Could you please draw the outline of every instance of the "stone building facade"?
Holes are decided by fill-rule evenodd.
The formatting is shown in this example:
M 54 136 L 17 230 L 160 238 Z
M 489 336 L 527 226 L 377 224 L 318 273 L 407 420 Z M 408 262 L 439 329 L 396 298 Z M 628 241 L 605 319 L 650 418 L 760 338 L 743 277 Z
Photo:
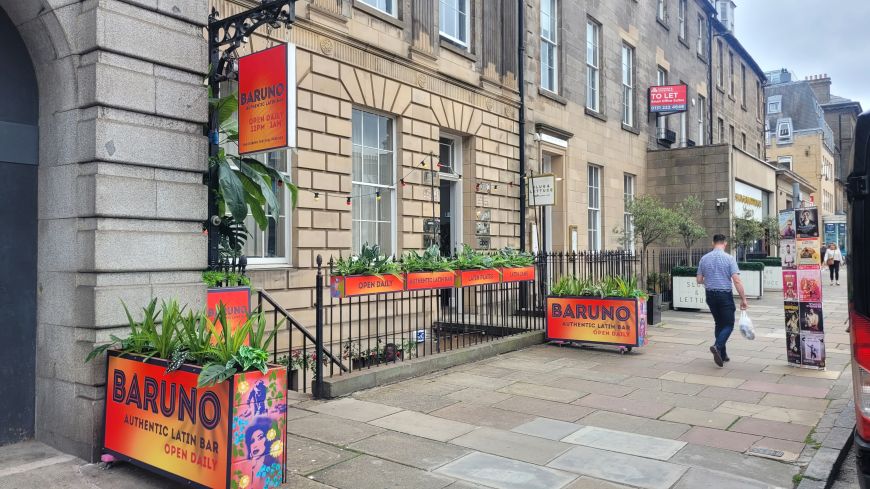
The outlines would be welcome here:
M 315 257 L 336 258 L 358 252 L 363 243 L 378 244 L 385 253 L 399 256 L 406 250 L 419 250 L 434 243 L 449 251 L 464 243 L 483 250 L 519 246 L 518 104 L 516 62 L 516 3 L 490 0 L 471 1 L 463 29 L 440 25 L 438 3 L 433 0 L 408 0 L 396 3 L 361 0 L 301 0 L 296 3 L 297 20 L 292 29 L 262 30 L 245 48 L 243 55 L 286 40 L 297 46 L 298 147 L 292 154 L 267 156 L 285 166 L 300 189 L 297 208 L 285 214 L 277 237 L 261 232 L 263 246 L 255 241 L 248 242 L 249 272 L 255 287 L 268 291 L 303 324 L 314 324 L 313 294 Z M 256 4 L 246 0 L 211 0 L 221 16 L 230 16 Z M 366 172 L 373 153 L 381 159 L 373 161 L 378 179 Z M 378 142 L 368 139 L 374 124 L 379 124 Z M 493 18 L 503 19 L 498 23 L 484 21 Z
M 8 365 L 0 370 L 0 444 L 33 437 L 88 460 L 96 458 L 101 443 L 106 364 L 83 362 L 94 343 L 105 341 L 127 323 L 121 301 L 136 309 L 154 297 L 177 297 L 182 303 L 203 304 L 206 295 L 199 276 L 206 263 L 206 242 L 201 225 L 206 216 L 206 190 L 201 181 L 207 165 L 207 142 L 202 128 L 207 118 L 207 92 L 202 83 L 208 69 L 207 44 L 202 32 L 209 12 L 206 0 L 139 1 L 0 0 L 0 59 L 4 65 L 4 95 L 0 105 L 0 216 L 16 230 L 0 236 L 1 302 L 6 322 L 0 330 L 0 353 Z

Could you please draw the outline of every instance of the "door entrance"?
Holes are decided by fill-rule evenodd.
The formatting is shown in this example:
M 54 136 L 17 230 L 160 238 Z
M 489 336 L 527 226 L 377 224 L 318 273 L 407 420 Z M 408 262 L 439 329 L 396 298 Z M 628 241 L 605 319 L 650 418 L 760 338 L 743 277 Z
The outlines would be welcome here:
M 0 405 L 0 445 L 34 437 L 36 318 L 37 226 L 37 198 L 38 106 L 36 77 L 26 48 L 15 27 L 4 11 L 0 8 L 0 66 L 5 67 L 0 82 L 0 126 L 0 220 L 4 228 L 0 235 L 0 307 L 4 323 L 0 328 Z
M 450 256 L 459 252 L 462 245 L 462 198 L 461 180 L 457 175 L 440 174 L 440 247 L 442 256 Z M 454 306 L 458 307 L 457 300 L 452 290 L 444 289 L 442 293 L 442 306 Z

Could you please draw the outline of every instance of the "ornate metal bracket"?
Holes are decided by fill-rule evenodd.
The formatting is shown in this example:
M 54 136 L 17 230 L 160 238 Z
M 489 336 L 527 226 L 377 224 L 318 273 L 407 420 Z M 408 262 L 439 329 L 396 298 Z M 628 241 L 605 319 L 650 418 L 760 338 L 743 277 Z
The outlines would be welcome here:
M 276 29 L 283 26 L 289 28 L 295 21 L 295 0 L 260 0 L 260 5 L 235 15 L 219 20 L 219 13 L 214 7 L 209 16 L 208 33 L 210 69 L 209 82 L 212 97 L 220 98 L 220 83 L 232 78 L 235 70 L 231 61 L 237 57 L 237 51 L 259 27 L 265 25 Z M 209 164 L 208 184 L 209 188 L 208 201 L 208 219 L 206 224 L 208 231 L 208 268 L 214 270 L 219 267 L 219 235 L 218 228 L 221 218 L 218 214 L 216 196 L 218 182 L 216 170 Z M 217 121 L 216 113 L 212 111 L 208 130 L 210 158 L 216 156 L 219 151 Z

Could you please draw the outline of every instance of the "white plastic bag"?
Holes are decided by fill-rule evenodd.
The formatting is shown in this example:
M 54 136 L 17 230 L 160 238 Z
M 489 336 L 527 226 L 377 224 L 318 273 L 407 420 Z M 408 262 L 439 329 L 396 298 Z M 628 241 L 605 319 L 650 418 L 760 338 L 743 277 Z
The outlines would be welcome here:
M 755 330 L 752 321 L 745 310 L 741 312 L 741 317 L 739 322 L 740 332 L 746 339 L 751 340 L 755 340 Z

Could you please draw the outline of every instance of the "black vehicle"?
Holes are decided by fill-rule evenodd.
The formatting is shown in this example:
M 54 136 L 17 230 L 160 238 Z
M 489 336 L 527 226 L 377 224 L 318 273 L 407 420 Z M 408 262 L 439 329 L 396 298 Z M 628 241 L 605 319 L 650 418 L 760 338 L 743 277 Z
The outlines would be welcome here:
M 854 146 L 847 186 L 847 190 L 850 203 L 848 220 L 850 232 L 849 246 L 852 251 L 848 277 L 849 295 L 849 312 L 852 348 L 852 359 L 854 394 L 856 413 L 856 426 L 854 438 L 856 448 L 859 483 L 862 489 L 870 489 L 870 289 L 867 285 L 870 280 L 870 220 L 870 179 L 867 174 L 870 170 L 870 110 L 859 116 L 855 132 Z

